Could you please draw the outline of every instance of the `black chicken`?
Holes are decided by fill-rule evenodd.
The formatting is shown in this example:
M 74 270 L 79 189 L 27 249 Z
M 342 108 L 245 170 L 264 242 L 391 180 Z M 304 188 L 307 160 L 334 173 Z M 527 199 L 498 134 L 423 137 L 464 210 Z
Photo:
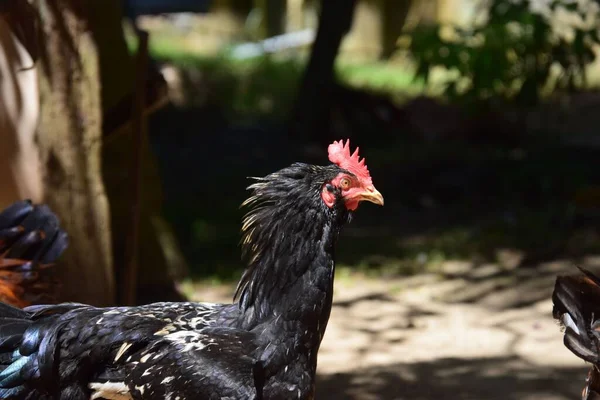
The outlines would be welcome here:
M 592 273 L 584 269 L 580 268 L 584 275 L 572 276 L 561 276 L 557 278 L 552 298 L 554 303 L 553 312 L 554 318 L 558 320 L 564 329 L 564 345 L 578 357 L 592 364 L 582 394 L 582 400 L 600 400 L 600 279 Z
M 247 267 L 237 288 L 235 304 L 177 303 L 159 303 L 136 307 L 98 308 L 80 304 L 33 306 L 21 310 L 5 305 L 0 306 L 0 398 L 25 399 L 110 399 L 311 399 L 314 394 L 317 354 L 329 318 L 332 302 L 336 239 L 341 229 L 362 200 L 383 205 L 383 197 L 374 187 L 364 161 L 359 161 L 358 150 L 351 156 L 348 143 L 340 141 L 329 146 L 329 158 L 333 165 L 316 166 L 297 163 L 265 177 L 250 186 L 253 195 L 243 204 L 250 208 L 243 221 L 242 251 Z
M 58 284 L 53 273 L 52 265 L 67 246 L 67 235 L 59 229 L 59 221 L 46 205 L 34 206 L 28 201 L 21 201 L 15 203 L 0 213 L 0 301 L 19 307 L 23 307 L 36 303 L 53 301 L 57 294 Z

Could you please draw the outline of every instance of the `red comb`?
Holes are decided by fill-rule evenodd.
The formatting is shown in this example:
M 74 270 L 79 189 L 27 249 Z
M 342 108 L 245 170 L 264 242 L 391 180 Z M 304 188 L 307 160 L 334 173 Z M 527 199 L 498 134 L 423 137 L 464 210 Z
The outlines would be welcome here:
M 333 163 L 357 176 L 361 180 L 366 181 L 365 183 L 371 184 L 371 179 L 370 174 L 364 160 L 359 158 L 359 148 L 357 147 L 352 155 L 350 153 L 350 144 L 348 139 L 344 145 L 343 140 L 333 142 L 328 148 L 329 160 Z

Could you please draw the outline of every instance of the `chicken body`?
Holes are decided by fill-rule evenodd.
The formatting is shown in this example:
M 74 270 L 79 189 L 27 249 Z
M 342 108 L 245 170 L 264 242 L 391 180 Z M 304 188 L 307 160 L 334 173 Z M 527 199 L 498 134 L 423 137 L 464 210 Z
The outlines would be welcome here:
M 260 347 L 254 333 L 228 326 L 220 317 L 230 311 L 235 315 L 235 308 L 230 305 L 195 303 L 158 303 L 137 307 L 97 308 L 79 304 L 63 304 L 55 306 L 33 306 L 25 310 L 0 310 L 6 316 L 1 325 L 18 330 L 20 324 L 27 323 L 19 354 L 11 355 L 11 366 L 20 368 L 16 371 L 7 367 L 0 375 L 0 386 L 14 386 L 0 391 L 0 399 L 15 394 L 16 398 L 63 399 L 89 399 L 91 395 L 95 399 L 213 399 L 221 398 L 242 399 L 261 398 L 256 389 L 254 373 L 258 367 L 256 355 Z
M 250 188 L 254 195 L 245 203 L 250 209 L 243 222 L 243 255 L 247 268 L 238 286 L 234 304 L 180 303 L 159 303 L 136 307 L 97 308 L 80 304 L 64 304 L 53 306 L 34 306 L 21 310 L 4 305 L 0 307 L 0 398 L 85 400 L 90 399 L 122 400 L 129 399 L 312 399 L 314 391 L 317 354 L 329 317 L 332 302 L 335 246 L 340 230 L 360 201 L 366 200 L 383 205 L 383 199 L 368 180 L 360 179 L 361 169 L 354 173 L 335 164 L 323 167 L 296 164 L 256 181 Z

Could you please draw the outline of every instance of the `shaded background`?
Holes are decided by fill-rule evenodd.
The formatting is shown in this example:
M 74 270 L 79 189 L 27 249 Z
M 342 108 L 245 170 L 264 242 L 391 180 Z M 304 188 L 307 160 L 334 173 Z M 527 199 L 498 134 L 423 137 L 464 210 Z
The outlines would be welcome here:
M 504 2 L 431 1 L 427 2 L 356 1 L 351 31 L 344 37 L 335 63 L 333 87 L 325 94 L 330 97 L 322 117 L 304 123 L 298 111 L 298 87 L 302 84 L 310 48 L 297 33 L 305 29 L 314 34 L 318 16 L 315 2 L 272 2 L 280 25 L 266 26 L 270 10 L 255 3 L 246 15 L 223 2 L 206 16 L 139 17 L 138 23 L 151 32 L 151 50 L 171 89 L 172 105 L 153 115 L 150 129 L 165 188 L 165 217 L 172 223 L 193 275 L 218 287 L 239 276 L 238 254 L 230 250 L 237 240 L 241 212 L 235 207 L 245 198 L 246 175 L 262 175 L 296 160 L 324 163 L 325 145 L 332 139 L 350 137 L 365 155 L 375 183 L 386 199 L 385 208 L 362 207 L 353 224 L 345 230 L 340 246 L 334 310 L 320 357 L 320 398 L 391 399 L 577 399 L 585 374 L 583 364 L 564 349 L 559 328 L 551 321 L 551 290 L 556 274 L 573 272 L 575 265 L 595 266 L 598 247 L 597 215 L 600 198 L 598 161 L 597 110 L 600 100 L 595 90 L 599 79 L 595 40 L 597 7 L 591 1 L 574 11 L 586 15 L 578 20 L 559 6 L 554 12 L 514 6 Z M 193 298 L 204 299 L 212 292 L 193 278 L 182 286 Z M 280 50 L 270 53 L 261 48 L 259 39 L 284 34 Z M 216 290 L 215 299 L 225 301 L 231 290 Z M 561 62 L 569 65 L 572 77 L 561 71 Z M 496 13 L 491 21 L 485 18 L 486 9 Z M 484 36 L 484 44 L 472 44 L 472 39 Z M 525 31 L 508 38 L 510 29 Z M 316 104 L 308 113 L 322 112 Z
M 93 303 L 127 303 L 132 187 L 136 154 L 141 157 L 140 226 L 135 302 L 183 298 L 228 302 L 242 269 L 237 248 L 247 176 L 263 176 L 295 161 L 326 163 L 326 145 L 335 139 L 350 138 L 365 157 L 376 186 L 385 197 L 385 208 L 363 206 L 343 233 L 339 248 L 334 308 L 320 355 L 318 393 L 326 399 L 577 399 L 584 382 L 586 366 L 562 346 L 561 332 L 551 318 L 551 292 L 556 274 L 575 272 L 575 265 L 600 268 L 600 181 L 599 92 L 599 5 L 592 1 L 410 0 L 216 0 L 210 1 L 156 0 L 90 1 L 72 13 L 87 21 L 98 53 L 92 64 L 99 66 L 103 179 L 110 208 L 112 256 L 116 295 L 84 300 Z M 124 123 L 135 118 L 135 78 L 144 81 L 148 141 L 135 141 L 135 128 Z M 135 65 L 141 31 L 149 32 L 149 65 Z M 71 274 L 63 279 L 71 300 L 86 294 Z M 50 157 L 45 161 L 51 178 L 59 171 Z M 80 27 L 64 23 L 74 39 Z M 50 183 L 50 201 L 62 186 Z M 51 67 L 56 54 L 49 52 L 45 59 Z M 37 2 L 62 5 L 70 2 L 47 1 Z M 64 219 L 69 207 L 57 211 Z

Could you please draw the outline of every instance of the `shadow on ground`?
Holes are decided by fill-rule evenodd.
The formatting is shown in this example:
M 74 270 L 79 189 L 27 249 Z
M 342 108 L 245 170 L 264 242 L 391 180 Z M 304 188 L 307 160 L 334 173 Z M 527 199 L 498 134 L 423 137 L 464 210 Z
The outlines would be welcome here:
M 403 364 L 404 363 L 361 369 L 348 373 L 320 376 L 317 385 L 317 398 L 333 400 L 350 399 L 369 400 L 373 399 L 400 400 L 408 399 L 417 400 L 447 399 L 531 400 L 535 399 L 554 400 L 576 399 L 583 386 L 586 368 L 547 368 L 534 365 L 515 357 L 509 358 L 453 359 L 441 359 L 430 362 Z

